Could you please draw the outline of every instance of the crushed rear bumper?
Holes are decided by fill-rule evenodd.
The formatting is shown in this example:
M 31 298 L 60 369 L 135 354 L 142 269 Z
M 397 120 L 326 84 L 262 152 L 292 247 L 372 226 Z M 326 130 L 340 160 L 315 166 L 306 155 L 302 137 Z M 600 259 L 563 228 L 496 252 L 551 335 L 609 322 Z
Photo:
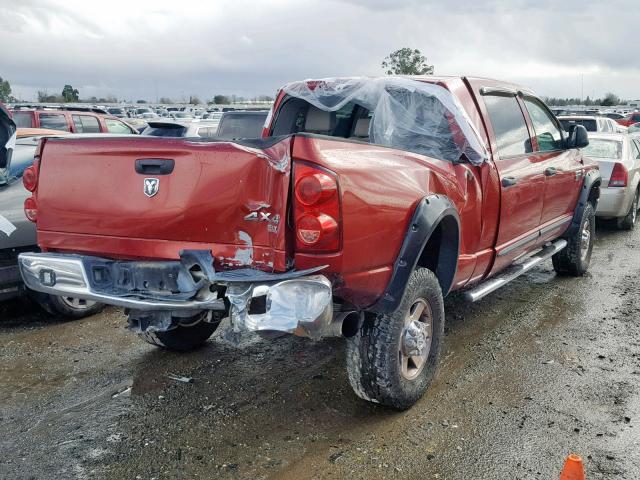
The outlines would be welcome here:
M 24 253 L 19 255 L 19 267 L 25 283 L 31 289 L 45 293 L 75 297 L 140 311 L 156 312 L 169 311 L 184 315 L 191 311 L 209 310 L 229 313 L 235 331 L 280 331 L 315 338 L 333 335 L 333 300 L 331 283 L 325 276 L 317 274 L 324 266 L 301 271 L 292 270 L 284 273 L 270 273 L 248 268 L 244 269 L 216 272 L 213 267 L 213 259 L 209 251 L 190 250 L 181 252 L 180 261 L 136 261 L 114 260 L 97 257 L 54 253 Z

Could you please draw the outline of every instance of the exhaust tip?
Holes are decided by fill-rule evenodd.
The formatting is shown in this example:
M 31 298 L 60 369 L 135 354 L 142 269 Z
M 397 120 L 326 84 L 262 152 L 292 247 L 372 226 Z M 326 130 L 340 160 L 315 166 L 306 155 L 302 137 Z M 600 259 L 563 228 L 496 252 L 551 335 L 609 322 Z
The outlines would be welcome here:
M 360 312 L 353 311 L 345 314 L 341 320 L 341 328 L 340 326 L 341 335 L 346 338 L 351 338 L 357 334 L 362 324 L 363 316 Z

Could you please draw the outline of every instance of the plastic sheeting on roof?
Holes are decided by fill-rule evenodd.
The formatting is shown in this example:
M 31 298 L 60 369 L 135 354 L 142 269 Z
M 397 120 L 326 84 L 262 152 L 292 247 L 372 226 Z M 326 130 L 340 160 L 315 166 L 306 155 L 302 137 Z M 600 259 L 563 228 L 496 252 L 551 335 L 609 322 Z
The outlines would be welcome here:
M 297 82 L 286 85 L 282 90 L 290 96 L 302 99 L 324 111 L 337 111 L 350 102 L 361 105 L 373 113 L 369 129 L 370 142 L 450 161 L 458 161 L 464 154 L 472 164 L 478 165 L 487 159 L 488 153 L 483 141 L 461 104 L 453 94 L 442 86 L 401 77 L 384 77 L 380 78 L 331 78 Z

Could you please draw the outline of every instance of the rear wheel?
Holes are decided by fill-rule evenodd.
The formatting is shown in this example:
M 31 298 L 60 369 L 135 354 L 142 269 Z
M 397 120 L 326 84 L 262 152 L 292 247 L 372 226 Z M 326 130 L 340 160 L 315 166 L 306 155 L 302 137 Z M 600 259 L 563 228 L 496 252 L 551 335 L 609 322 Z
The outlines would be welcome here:
M 205 344 L 218 327 L 220 320 L 213 319 L 211 312 L 207 311 L 191 317 L 183 318 L 171 318 L 174 325 L 169 329 L 165 331 L 156 331 L 149 329 L 139 332 L 139 336 L 148 343 L 163 348 L 179 351 L 188 351 L 196 349 Z
M 636 191 L 632 203 L 628 212 L 626 216 L 617 219 L 617 228 L 624 230 L 633 230 L 637 219 L 637 215 L 639 199 L 639 193 L 640 192 Z
M 358 333 L 347 341 L 347 366 L 349 381 L 356 394 L 366 400 L 382 404 L 400 410 L 407 409 L 420 399 L 434 378 L 444 333 L 444 306 L 442 293 L 437 279 L 433 273 L 426 269 L 416 269 L 410 278 L 400 306 L 396 312 L 366 319 Z
M 552 257 L 553 266 L 557 274 L 565 276 L 582 276 L 588 269 L 590 262 L 595 236 L 595 213 L 594 208 L 591 203 L 587 203 L 583 209 L 579 227 L 576 232 L 571 237 L 567 238 L 568 244 L 565 248 Z
M 80 299 L 66 296 L 56 296 L 45 294 L 38 294 L 34 297 L 41 307 L 51 315 L 60 315 L 72 319 L 78 319 L 90 316 L 100 311 L 104 308 L 104 304 L 93 301 Z

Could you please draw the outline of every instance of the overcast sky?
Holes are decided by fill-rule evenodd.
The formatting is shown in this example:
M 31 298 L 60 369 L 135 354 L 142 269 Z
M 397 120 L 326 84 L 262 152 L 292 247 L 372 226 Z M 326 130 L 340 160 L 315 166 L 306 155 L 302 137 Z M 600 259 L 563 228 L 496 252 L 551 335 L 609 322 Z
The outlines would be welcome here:
M 105 2 L 82 0 L 0 0 L 0 75 L 11 82 L 15 94 L 26 99 L 34 99 L 38 90 L 59 94 L 66 82 L 79 89 L 81 97 L 113 95 L 130 100 L 167 96 L 178 100 L 195 94 L 206 100 L 216 94 L 271 95 L 284 83 L 298 79 L 344 75 L 381 75 L 380 63 L 389 52 L 405 46 L 420 49 L 435 66 L 435 74 L 485 76 L 522 83 L 547 96 L 581 96 L 581 78 L 584 77 L 584 95 L 600 97 L 610 90 L 627 99 L 640 99 L 640 64 L 636 43 L 640 18 L 637 0 L 449 0 L 202 0 L 112 0 Z

